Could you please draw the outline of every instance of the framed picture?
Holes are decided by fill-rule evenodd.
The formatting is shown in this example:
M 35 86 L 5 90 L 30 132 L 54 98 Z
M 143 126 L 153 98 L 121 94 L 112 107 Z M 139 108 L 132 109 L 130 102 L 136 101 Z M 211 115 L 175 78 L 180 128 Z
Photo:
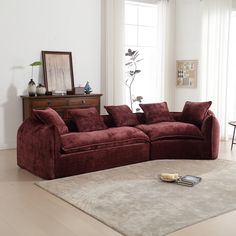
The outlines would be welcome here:
M 66 93 L 69 94 L 73 94 L 74 90 L 74 81 L 73 72 L 72 57 L 72 53 L 70 52 L 47 51 L 42 51 L 42 56 L 43 68 L 45 85 L 49 93 L 62 94 Z
M 198 61 L 196 60 L 177 60 L 176 63 L 176 87 L 181 88 L 196 88 L 197 86 L 197 79 Z

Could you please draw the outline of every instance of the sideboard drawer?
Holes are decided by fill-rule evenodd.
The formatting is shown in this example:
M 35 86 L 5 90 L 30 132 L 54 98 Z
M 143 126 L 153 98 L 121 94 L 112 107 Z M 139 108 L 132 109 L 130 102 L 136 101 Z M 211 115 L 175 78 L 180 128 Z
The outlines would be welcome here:
M 95 98 L 88 98 L 84 97 L 86 98 L 80 98 L 69 100 L 69 105 L 72 106 L 78 106 L 82 107 L 87 106 L 85 107 L 90 106 L 95 106 L 95 107 L 99 105 L 99 100 Z
M 39 108 L 52 107 L 56 107 L 67 106 L 68 104 L 68 100 L 64 99 L 50 99 L 46 100 L 46 99 L 44 100 L 37 100 L 32 102 L 32 108 Z

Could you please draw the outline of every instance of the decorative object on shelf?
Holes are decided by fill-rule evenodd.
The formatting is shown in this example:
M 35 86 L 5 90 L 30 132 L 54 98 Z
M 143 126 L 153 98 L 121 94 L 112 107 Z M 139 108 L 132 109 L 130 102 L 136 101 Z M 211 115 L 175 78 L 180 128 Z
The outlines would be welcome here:
M 28 88 L 27 88 L 29 96 L 35 96 L 36 92 L 36 85 L 34 81 L 32 80 L 34 79 L 31 79 L 28 84 Z
M 198 61 L 196 60 L 177 60 L 176 63 L 176 87 L 179 88 L 196 88 L 197 86 L 197 73 Z
M 28 90 L 27 88 L 29 96 L 35 96 L 36 92 L 36 85 L 33 79 L 34 79 L 34 68 L 35 66 L 39 66 L 42 65 L 41 61 L 36 61 L 30 64 L 31 68 L 32 66 L 31 74 L 31 78 L 28 84 Z
M 45 85 L 47 89 L 48 92 L 51 93 L 54 91 L 58 92 L 59 91 L 66 91 L 67 94 L 73 94 L 74 92 L 74 80 L 73 73 L 72 54 L 73 53 L 69 52 L 47 51 L 42 51 L 42 54 L 43 68 Z
M 67 95 L 67 91 L 65 90 L 52 90 L 52 95 L 58 96 L 62 96 Z
M 87 94 L 90 94 L 92 92 L 92 88 L 90 86 L 88 80 L 84 88 L 84 92 Z
M 140 104 L 142 101 L 143 97 L 141 96 L 140 95 L 135 97 L 132 93 L 132 86 L 136 76 L 136 74 L 140 73 L 142 71 L 137 69 L 137 63 L 143 60 L 144 59 L 138 59 L 139 55 L 139 51 L 133 51 L 130 49 L 127 50 L 129 51 L 125 53 L 125 56 L 128 56 L 129 58 L 125 65 L 127 68 L 126 75 L 127 73 L 127 78 L 125 82 L 125 83 L 129 90 L 129 96 L 131 109 L 133 112 L 133 104 L 138 101 Z M 136 111 L 139 111 L 140 109 L 141 108 L 137 108 Z
M 80 87 L 75 87 L 75 94 L 84 94 L 85 93 L 84 88 L 83 86 L 78 86 Z
M 42 96 L 46 94 L 46 87 L 43 85 L 39 83 L 39 84 L 36 88 L 36 92 L 37 96 Z

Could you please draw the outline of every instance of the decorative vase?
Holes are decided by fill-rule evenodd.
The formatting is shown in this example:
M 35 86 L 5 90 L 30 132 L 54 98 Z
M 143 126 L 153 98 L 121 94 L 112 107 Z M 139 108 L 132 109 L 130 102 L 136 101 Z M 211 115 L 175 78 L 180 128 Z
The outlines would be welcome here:
M 92 92 L 92 88 L 90 86 L 88 80 L 84 88 L 84 92 L 87 94 L 90 94 Z
M 35 96 L 36 92 L 36 85 L 34 81 L 32 80 L 34 79 L 31 79 L 28 84 L 28 92 L 29 96 Z
M 44 85 L 40 84 L 36 87 L 36 92 L 37 96 L 42 96 L 46 94 L 46 87 Z

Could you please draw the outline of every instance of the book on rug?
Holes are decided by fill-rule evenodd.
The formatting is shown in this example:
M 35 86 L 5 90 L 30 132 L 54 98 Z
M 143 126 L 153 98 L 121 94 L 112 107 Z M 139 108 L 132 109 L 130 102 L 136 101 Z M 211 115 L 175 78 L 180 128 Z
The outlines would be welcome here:
M 192 187 L 197 184 L 200 183 L 202 178 L 197 176 L 188 175 L 184 175 L 186 176 L 183 176 L 176 180 L 176 183 L 180 185 L 189 186 L 187 187 Z

